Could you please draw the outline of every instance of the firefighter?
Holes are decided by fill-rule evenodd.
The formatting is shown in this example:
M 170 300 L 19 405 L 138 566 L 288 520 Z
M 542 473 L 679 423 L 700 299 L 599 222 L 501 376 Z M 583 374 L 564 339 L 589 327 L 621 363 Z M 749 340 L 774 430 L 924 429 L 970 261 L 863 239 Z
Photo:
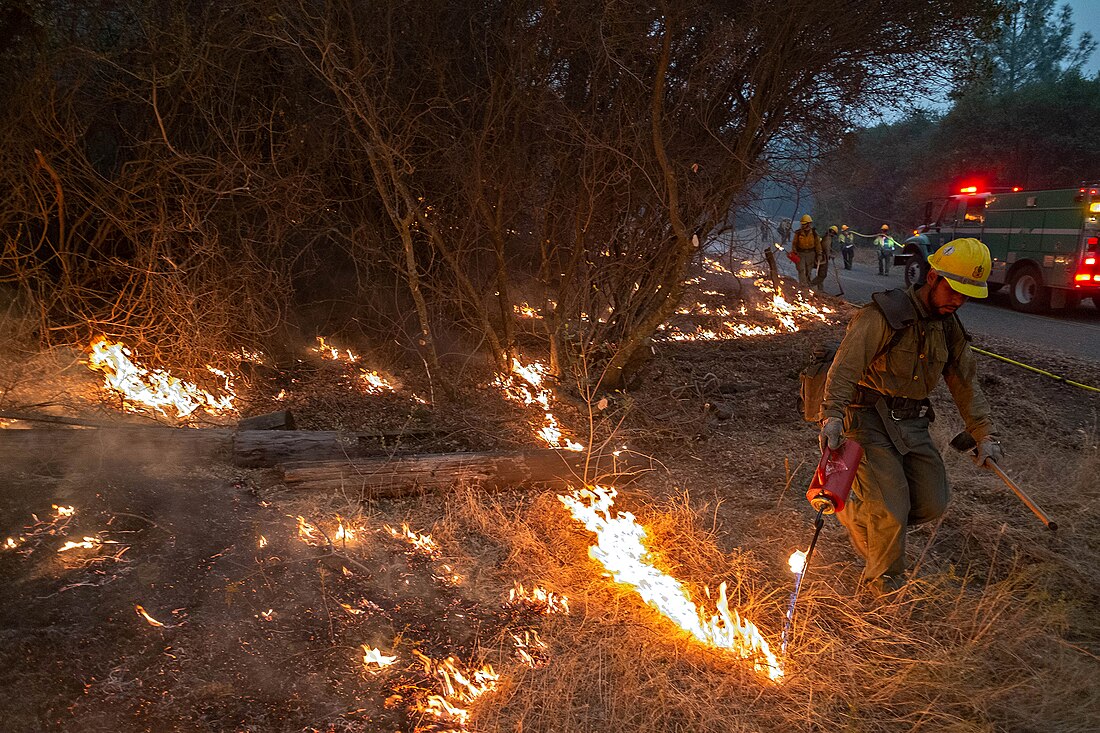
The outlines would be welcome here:
M 890 234 L 890 230 L 889 225 L 883 224 L 880 229 L 880 234 L 874 238 L 874 244 L 878 252 L 878 274 L 884 276 L 889 275 L 893 260 L 894 247 L 895 243 Z
M 797 265 L 800 284 L 811 285 L 814 269 L 822 257 L 821 240 L 812 225 L 813 221 L 810 215 L 806 214 L 800 218 L 801 228 L 795 232 L 792 241 L 791 252 L 799 257 Z
M 818 264 L 817 273 L 812 282 L 814 288 L 824 293 L 824 282 L 827 276 L 829 267 L 834 257 L 834 251 L 837 247 L 838 228 L 834 225 L 829 227 L 825 235 L 821 237 L 820 244 L 820 254 Z
M 846 224 L 841 224 L 840 231 L 838 237 L 838 241 L 841 251 L 844 268 L 847 270 L 853 270 L 854 252 L 854 235 Z
M 821 448 L 837 449 L 848 437 L 858 441 L 864 450 L 848 502 L 838 516 L 848 531 L 853 547 L 865 559 L 864 581 L 871 592 L 880 596 L 897 591 L 906 581 L 905 533 L 908 526 L 937 520 L 946 508 L 949 492 L 944 463 L 928 432 L 934 416 L 928 396 L 943 376 L 968 431 L 979 443 L 975 462 L 982 467 L 987 458 L 999 463 L 1002 457 L 987 402 L 977 382 L 975 357 L 968 347 L 968 337 L 955 312 L 969 297 L 986 298 L 991 259 L 988 248 L 975 238 L 950 241 L 929 257 L 930 268 L 925 285 L 874 294 L 874 304 L 863 307 L 850 323 L 830 369 L 825 387 L 820 438 Z
M 791 232 L 792 224 L 789 219 L 783 218 L 777 226 L 777 232 L 780 238 L 781 244 L 785 246 L 789 239 Z

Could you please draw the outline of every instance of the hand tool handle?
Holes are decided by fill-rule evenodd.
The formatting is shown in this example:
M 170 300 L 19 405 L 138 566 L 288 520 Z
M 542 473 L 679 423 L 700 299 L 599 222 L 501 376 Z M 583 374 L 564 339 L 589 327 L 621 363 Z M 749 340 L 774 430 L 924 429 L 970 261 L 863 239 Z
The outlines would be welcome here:
M 1006 474 L 992 459 L 987 459 L 987 464 L 1032 512 L 1043 522 L 1046 527 L 1052 531 L 1057 530 L 1057 524 L 1049 518 L 1043 510 L 1035 504 L 1033 500 L 1013 481 Z

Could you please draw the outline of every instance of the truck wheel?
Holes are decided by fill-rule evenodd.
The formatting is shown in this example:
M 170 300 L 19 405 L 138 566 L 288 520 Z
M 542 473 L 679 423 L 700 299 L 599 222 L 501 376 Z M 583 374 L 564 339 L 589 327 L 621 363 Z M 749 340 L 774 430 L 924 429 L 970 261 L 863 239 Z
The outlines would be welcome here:
M 927 273 L 930 267 L 926 259 L 922 257 L 918 250 L 910 259 L 904 268 L 904 280 L 907 287 L 915 285 L 919 287 L 924 284 Z
M 1009 283 L 1009 294 L 1012 307 L 1016 310 L 1028 313 L 1040 313 L 1045 311 L 1049 308 L 1050 298 L 1050 289 L 1042 284 L 1042 278 L 1038 268 L 1029 265 L 1020 268 L 1013 273 Z

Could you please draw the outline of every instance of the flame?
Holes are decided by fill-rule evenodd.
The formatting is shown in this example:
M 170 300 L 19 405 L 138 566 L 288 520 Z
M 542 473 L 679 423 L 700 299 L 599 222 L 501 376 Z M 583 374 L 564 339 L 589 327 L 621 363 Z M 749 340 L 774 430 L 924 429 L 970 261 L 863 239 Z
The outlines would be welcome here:
M 152 626 L 157 627 L 165 627 L 165 624 L 155 619 L 146 612 L 141 604 L 135 606 L 135 612 Z
M 391 382 L 376 371 L 372 371 L 360 370 L 359 378 L 366 384 L 366 391 L 371 394 L 376 394 L 396 391 L 396 387 Z
M 66 541 L 58 550 L 59 553 L 74 549 L 91 549 L 99 547 L 105 544 L 118 544 L 118 542 L 113 540 L 103 540 L 97 537 L 84 536 L 80 542 L 70 540 Z
M 7 550 L 13 550 L 17 548 L 23 542 L 23 538 L 21 536 L 18 540 L 11 537 L 7 537 L 2 546 L 2 549 Z
M 384 655 L 381 651 L 364 644 L 362 647 L 364 651 L 363 662 L 364 666 L 369 668 L 373 665 L 382 668 L 393 665 L 397 661 L 397 656 Z M 369 671 L 377 673 L 378 669 Z
M 262 549 L 268 545 L 268 541 L 264 535 L 260 535 L 258 542 L 258 547 Z
M 704 268 L 710 272 L 715 273 L 731 274 L 731 271 L 714 258 L 704 257 Z
M 316 336 L 318 345 L 312 348 L 312 351 L 319 354 L 324 358 L 337 361 L 346 361 L 350 363 L 355 363 L 361 358 L 349 349 L 343 351 L 327 343 L 324 337 Z
M 509 593 L 509 599 L 506 605 L 513 606 L 525 605 L 537 607 L 544 614 L 569 614 L 568 598 L 563 596 L 534 585 L 529 592 L 522 584 L 516 582 Z
M 355 533 L 353 529 L 345 527 L 342 520 L 338 517 L 339 525 L 334 537 L 334 541 L 341 541 L 345 542 L 355 540 Z
M 438 548 L 430 535 L 426 534 L 419 534 L 411 530 L 407 523 L 402 523 L 402 530 L 398 530 L 388 525 L 384 525 L 384 528 L 392 537 L 406 541 L 416 549 L 428 555 L 432 555 L 438 552 Z
M 801 575 L 805 569 L 806 557 L 806 552 L 799 550 L 791 554 L 788 562 L 789 562 L 790 571 L 796 575 Z
M 543 317 L 539 311 L 525 302 L 519 304 L 513 305 L 513 309 L 516 315 L 522 318 L 535 319 L 543 320 Z
M 185 418 L 200 409 L 213 414 L 225 413 L 234 411 L 233 402 L 236 397 L 231 379 L 227 374 L 208 365 L 207 369 L 223 379 L 225 395 L 217 397 L 189 382 L 181 380 L 160 369 L 149 370 L 131 361 L 131 351 L 123 344 L 110 342 L 101 336 L 90 347 L 88 365 L 91 369 L 104 373 L 104 387 L 119 393 L 128 403 L 150 407 L 167 416 L 166 408 L 173 409 L 179 419 Z
M 552 391 L 543 385 L 544 380 L 548 373 L 547 367 L 539 362 L 524 365 L 514 358 L 510 375 L 499 375 L 494 383 L 502 388 L 507 397 L 528 406 L 538 404 L 544 412 L 544 423 L 537 433 L 551 448 L 575 451 L 586 451 L 585 446 L 563 435 L 556 418 L 550 410 Z
M 51 506 L 55 511 L 57 517 L 59 518 L 72 517 L 75 512 L 75 508 L 71 506 L 60 506 L 55 504 Z
M 414 654 L 423 664 L 426 673 L 436 678 L 440 682 L 444 695 L 430 695 L 420 707 L 423 711 L 441 719 L 452 721 L 464 727 L 470 718 L 470 711 L 458 704 L 468 705 L 484 694 L 496 689 L 499 677 L 490 664 L 471 672 L 464 671 L 453 656 L 437 662 L 415 650 Z
M 301 540 L 307 544 L 314 545 L 321 545 L 326 544 L 323 536 L 318 528 L 299 515 L 297 518 L 298 526 L 298 535 Z
M 718 614 L 709 617 L 692 602 L 689 592 L 682 583 L 652 566 L 653 554 L 645 547 L 646 531 L 628 511 L 612 515 L 611 510 L 617 491 L 612 488 L 593 486 L 583 489 L 576 489 L 569 495 L 558 495 L 559 499 L 576 519 L 597 536 L 597 543 L 589 549 L 590 556 L 601 563 L 616 581 L 632 587 L 647 603 L 699 641 L 716 648 L 729 650 L 742 659 L 752 660 L 755 671 L 776 681 L 783 677 L 782 668 L 757 626 L 728 609 L 725 583 L 720 584 L 717 605 Z
M 516 655 L 523 663 L 532 668 L 538 668 L 546 663 L 545 656 L 549 649 L 548 645 L 541 639 L 537 631 L 532 629 L 523 631 L 523 635 L 511 634 L 515 648 Z

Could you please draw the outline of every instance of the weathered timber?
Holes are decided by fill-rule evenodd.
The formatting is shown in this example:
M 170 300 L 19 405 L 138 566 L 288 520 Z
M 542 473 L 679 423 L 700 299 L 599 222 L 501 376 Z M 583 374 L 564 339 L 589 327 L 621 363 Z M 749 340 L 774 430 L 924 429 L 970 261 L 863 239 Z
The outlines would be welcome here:
M 584 478 L 605 480 L 646 469 L 635 462 L 629 464 L 610 455 L 594 456 L 586 461 L 585 453 L 544 449 L 514 452 L 428 454 L 385 458 L 287 463 L 281 466 L 283 481 L 290 488 L 321 490 L 342 490 L 359 494 L 361 498 L 384 498 L 444 489 L 456 483 L 471 483 L 490 490 L 542 485 L 555 487 L 583 483 Z
M 282 410 L 241 419 L 238 423 L 237 428 L 242 431 L 249 430 L 295 430 L 294 416 L 290 410 Z
M 432 431 L 406 432 L 371 431 L 348 433 L 332 431 L 289 431 L 173 428 L 156 426 L 120 426 L 94 429 L 0 429 L 0 465 L 13 461 L 54 461 L 71 456 L 79 458 L 96 456 L 123 459 L 134 456 L 148 461 L 149 451 L 180 457 L 191 456 L 229 461 L 241 467 L 270 467 L 285 461 L 330 460 L 390 454 L 393 443 L 436 433 Z

